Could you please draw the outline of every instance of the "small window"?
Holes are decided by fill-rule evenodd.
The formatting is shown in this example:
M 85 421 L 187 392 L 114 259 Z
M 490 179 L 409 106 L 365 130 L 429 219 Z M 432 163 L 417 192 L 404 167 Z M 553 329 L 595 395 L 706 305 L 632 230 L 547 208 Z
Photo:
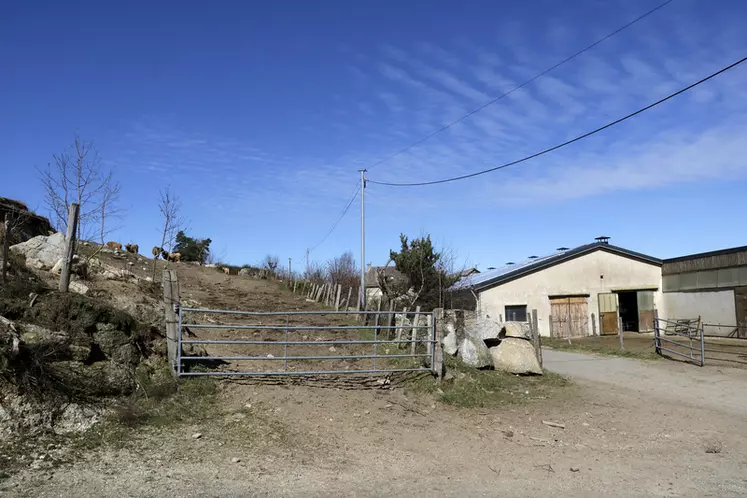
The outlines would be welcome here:
M 523 322 L 527 321 L 527 305 L 509 305 L 505 307 L 505 317 L 506 321 Z

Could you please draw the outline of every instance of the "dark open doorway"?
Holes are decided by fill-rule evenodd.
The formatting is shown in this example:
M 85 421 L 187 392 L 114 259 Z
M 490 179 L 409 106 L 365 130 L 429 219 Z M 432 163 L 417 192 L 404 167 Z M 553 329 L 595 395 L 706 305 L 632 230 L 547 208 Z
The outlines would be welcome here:
M 636 290 L 626 292 L 618 292 L 619 314 L 623 324 L 623 331 L 628 331 L 639 332 L 639 318 L 637 294 Z

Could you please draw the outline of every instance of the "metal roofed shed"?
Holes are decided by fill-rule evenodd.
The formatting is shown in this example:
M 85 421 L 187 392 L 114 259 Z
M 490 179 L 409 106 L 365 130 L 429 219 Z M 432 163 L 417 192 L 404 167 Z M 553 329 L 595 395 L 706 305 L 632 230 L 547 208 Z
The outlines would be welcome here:
M 601 237 L 593 243 L 539 257 L 531 257 L 519 263 L 505 265 L 496 269 L 464 278 L 453 286 L 452 290 L 460 294 L 470 293 L 476 297 L 476 306 L 479 313 L 503 321 L 523 321 L 533 308 L 538 311 L 540 334 L 545 336 L 566 337 L 599 334 L 618 334 L 620 321 L 625 331 L 653 331 L 654 306 L 661 301 L 661 259 L 609 244 L 609 237 Z

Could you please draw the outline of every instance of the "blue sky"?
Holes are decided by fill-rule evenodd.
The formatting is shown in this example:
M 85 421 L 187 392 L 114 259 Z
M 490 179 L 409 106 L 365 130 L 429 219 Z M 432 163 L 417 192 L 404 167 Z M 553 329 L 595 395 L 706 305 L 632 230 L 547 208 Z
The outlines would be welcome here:
M 127 215 L 112 238 L 146 247 L 159 243 L 157 191 L 169 185 L 180 194 L 193 236 L 212 237 L 215 251 L 230 263 L 255 263 L 269 252 L 300 265 L 307 247 L 318 245 L 358 185 L 358 172 L 552 65 L 657 5 L 661 1 L 529 1 L 523 2 L 468 1 L 352 2 L 5 2 L 0 10 L 0 195 L 21 199 L 44 212 L 43 192 L 34 172 L 70 143 L 75 132 L 95 142 L 102 158 L 121 182 Z M 670 102 L 602 134 L 520 166 L 462 182 L 438 186 L 402 189 L 373 185 L 366 189 L 367 262 L 384 264 L 401 231 L 414 237 L 424 232 L 458 254 L 458 262 L 483 268 L 589 242 L 597 235 L 611 235 L 613 243 L 662 258 L 744 244 L 742 212 L 747 173 L 747 63 Z M 420 181 L 467 173 L 521 157 L 584 132 L 638 108 L 747 55 L 747 3 L 735 1 L 676 0 L 639 23 L 452 128 L 368 172 L 369 178 L 384 181 Z M 360 203 L 356 201 L 331 236 L 311 254 L 319 262 L 350 249 L 359 258 Z

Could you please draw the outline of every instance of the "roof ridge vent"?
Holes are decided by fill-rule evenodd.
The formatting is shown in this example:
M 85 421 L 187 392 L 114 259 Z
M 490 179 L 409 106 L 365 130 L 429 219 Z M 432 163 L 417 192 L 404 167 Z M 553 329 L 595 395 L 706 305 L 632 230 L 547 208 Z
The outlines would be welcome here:
M 598 243 L 605 244 L 609 244 L 610 237 L 606 236 L 600 236 L 593 239 Z

